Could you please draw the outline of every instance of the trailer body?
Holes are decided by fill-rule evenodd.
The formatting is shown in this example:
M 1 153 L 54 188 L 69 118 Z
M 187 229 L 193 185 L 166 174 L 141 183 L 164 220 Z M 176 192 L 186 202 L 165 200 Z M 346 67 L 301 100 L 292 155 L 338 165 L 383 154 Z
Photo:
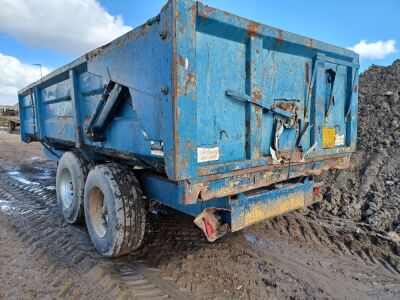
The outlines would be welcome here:
M 136 167 L 146 197 L 202 219 L 219 212 L 216 221 L 227 226 L 223 229 L 235 231 L 254 223 L 311 204 L 319 188 L 313 177 L 328 169 L 340 169 L 349 167 L 350 155 L 356 148 L 357 127 L 359 56 L 351 51 L 245 19 L 189 0 L 170 0 L 159 15 L 140 27 L 60 68 L 20 91 L 19 98 L 22 140 L 26 142 L 39 141 L 45 145 L 47 155 L 57 160 L 64 151 L 80 151 L 96 162 L 113 161 Z

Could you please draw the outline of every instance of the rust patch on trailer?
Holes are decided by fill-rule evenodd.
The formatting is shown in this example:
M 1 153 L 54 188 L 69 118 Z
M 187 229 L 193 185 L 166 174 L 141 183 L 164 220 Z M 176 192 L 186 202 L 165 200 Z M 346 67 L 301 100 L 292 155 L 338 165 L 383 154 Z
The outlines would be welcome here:
M 276 45 L 275 49 L 278 49 L 281 45 L 283 41 L 283 31 L 281 29 L 277 29 L 278 33 L 278 36 L 276 41 Z
M 281 151 L 283 150 L 278 151 L 279 153 L 280 158 L 286 161 L 290 161 L 292 162 L 297 161 L 301 161 L 303 158 L 303 152 L 297 149 L 295 150 L 287 150 Z
M 290 179 L 304 176 L 319 175 L 324 171 L 334 168 L 337 169 L 346 169 L 349 167 L 350 157 L 346 157 L 336 160 L 328 161 L 323 164 L 318 166 L 314 163 L 307 164 L 291 163 L 292 172 L 288 172 L 287 168 L 280 166 L 278 170 L 276 165 L 263 170 L 252 171 L 248 169 L 238 175 L 232 175 L 226 178 L 228 181 L 217 190 L 209 190 L 209 185 L 204 186 L 200 195 L 201 199 L 205 201 L 226 196 L 231 196 L 236 194 L 250 191 L 259 188 L 265 187 Z M 209 178 L 210 182 L 216 180 L 222 179 L 216 175 Z
M 192 20 L 192 24 L 196 24 L 196 20 L 198 13 L 198 6 L 197 2 L 193 2 L 193 3 L 190 9 L 192 10 L 191 14 L 192 14 L 191 16 Z
M 196 74 L 192 73 L 187 73 L 185 82 L 184 95 L 185 96 L 186 96 L 190 93 L 194 92 L 197 84 L 197 78 Z M 195 95 L 194 96 L 195 98 Z
M 262 127 L 262 109 L 263 108 L 259 107 L 254 108 L 256 109 L 256 125 L 258 129 L 261 129 Z M 258 148 L 258 150 L 260 153 L 261 155 L 261 152 Z
M 273 165 L 270 156 L 266 160 L 268 161 L 268 165 L 249 168 L 245 168 L 238 170 L 232 171 L 228 173 L 213 174 L 211 175 L 207 174 L 207 172 L 211 167 L 205 167 L 199 168 L 199 176 L 206 176 L 209 181 L 222 179 L 227 177 L 244 175 L 261 171 L 273 171 L 279 169 L 287 170 L 288 166 L 293 167 L 305 165 L 309 165 L 318 162 L 322 162 L 326 165 L 327 169 L 323 168 L 325 170 L 332 168 L 337 168 L 342 166 L 342 161 L 349 164 L 350 160 L 350 156 L 343 154 L 336 154 L 332 155 L 329 155 L 329 158 L 323 157 L 317 157 L 308 159 L 303 162 L 295 162 L 285 163 L 279 166 Z M 225 164 L 220 164 L 222 168 Z M 214 168 L 219 166 L 213 166 L 211 166 Z
M 314 40 L 310 38 L 308 39 L 307 40 L 307 45 L 309 48 L 314 49 Z
M 240 213 L 240 217 L 236 223 L 236 226 L 232 227 L 232 231 L 237 231 L 241 229 L 267 219 L 271 218 L 275 216 L 282 215 L 288 212 L 296 210 L 305 206 L 305 202 L 304 191 L 299 191 L 287 196 L 286 196 L 274 201 L 259 203 L 254 204 L 250 205 L 249 209 L 242 208 Z
M 281 102 L 272 106 L 274 109 L 275 107 L 290 112 L 296 112 L 297 108 L 298 108 L 296 104 L 295 103 L 285 102 Z
M 179 164 L 182 170 L 186 170 L 186 162 L 185 158 L 184 158 L 180 160 L 180 164 Z M 177 151 L 180 153 L 180 150 Z
M 227 183 L 217 190 L 209 190 L 207 185 L 201 190 L 201 200 L 209 200 L 221 197 L 234 195 L 240 193 L 247 192 L 255 189 L 269 186 L 275 183 L 283 181 L 288 179 L 288 175 L 287 170 L 281 169 L 278 173 L 274 173 L 269 171 L 265 171 L 250 173 L 232 177 Z M 293 177 L 297 177 L 295 173 L 292 173 L 289 179 Z
M 258 36 L 259 32 L 259 30 L 260 24 L 256 22 L 249 21 L 247 25 L 248 35 L 248 36 L 252 37 Z
M 185 67 L 185 60 L 180 54 L 178 58 L 179 65 L 182 65 L 180 66 Z
M 252 96 L 253 100 L 257 101 L 255 100 L 261 100 L 262 96 L 262 93 L 260 89 L 256 86 L 254 87 L 253 88 Z
M 191 204 L 195 204 L 198 201 L 200 193 L 203 188 L 204 184 L 202 183 L 191 184 L 187 181 L 184 181 L 183 184 L 184 189 L 184 193 L 182 201 L 183 204 L 187 205 Z
M 208 6 L 205 6 L 204 9 L 205 13 L 208 14 L 214 13 L 216 9 Z
M 190 140 L 187 140 L 185 146 L 186 146 L 186 150 L 187 152 L 191 152 L 194 151 L 194 148 Z
M 107 48 L 109 48 L 112 43 L 113 42 L 110 42 L 86 54 L 85 55 L 87 60 L 89 60 L 93 59 L 98 56 L 102 54 Z
M 206 20 L 210 19 L 210 16 L 208 16 L 216 11 L 216 9 L 208 6 L 205 6 L 200 3 L 201 7 L 201 9 L 199 13 L 198 11 L 199 16 L 200 16 Z M 194 22 L 195 24 L 195 19 Z

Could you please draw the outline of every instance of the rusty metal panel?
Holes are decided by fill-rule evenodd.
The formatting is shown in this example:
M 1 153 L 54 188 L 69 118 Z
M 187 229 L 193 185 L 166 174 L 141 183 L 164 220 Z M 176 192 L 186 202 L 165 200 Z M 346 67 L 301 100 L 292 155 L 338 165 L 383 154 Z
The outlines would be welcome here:
M 309 183 L 307 182 L 303 184 L 290 185 L 277 190 L 265 191 L 261 191 L 251 194 L 240 194 L 237 199 L 231 201 L 231 230 L 234 232 L 264 220 L 304 207 L 308 196 L 311 192 Z

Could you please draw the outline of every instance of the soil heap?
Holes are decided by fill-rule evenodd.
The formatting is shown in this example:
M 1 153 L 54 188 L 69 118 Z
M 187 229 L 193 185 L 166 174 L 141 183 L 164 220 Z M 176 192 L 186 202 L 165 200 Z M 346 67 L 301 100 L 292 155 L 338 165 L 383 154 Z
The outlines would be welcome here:
M 353 156 L 351 169 L 343 171 L 331 171 L 323 176 L 325 182 L 324 201 L 315 205 L 314 209 L 320 214 L 330 214 L 368 224 L 374 229 L 398 238 L 400 233 L 400 86 L 400 60 L 396 60 L 391 66 L 383 67 L 374 65 L 361 74 L 360 78 L 359 117 L 359 122 L 357 152 Z

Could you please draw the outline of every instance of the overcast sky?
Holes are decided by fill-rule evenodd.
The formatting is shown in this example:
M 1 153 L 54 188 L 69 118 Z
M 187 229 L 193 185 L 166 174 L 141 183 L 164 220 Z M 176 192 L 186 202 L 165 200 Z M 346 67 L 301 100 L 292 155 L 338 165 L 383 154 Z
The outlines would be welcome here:
M 167 0 L 51 0 L 0 0 L 0 104 L 15 104 L 17 100 L 17 90 L 40 78 L 40 68 L 32 64 L 41 64 L 43 75 L 67 63 L 85 53 L 112 40 L 144 22 L 158 13 Z M 289 0 L 204 0 L 203 3 L 228 11 L 259 22 L 354 50 L 360 54 L 363 70 L 372 64 L 387 65 L 400 56 L 398 51 L 400 39 L 400 0 L 341 0 L 329 1 L 311 0 L 307 1 Z

